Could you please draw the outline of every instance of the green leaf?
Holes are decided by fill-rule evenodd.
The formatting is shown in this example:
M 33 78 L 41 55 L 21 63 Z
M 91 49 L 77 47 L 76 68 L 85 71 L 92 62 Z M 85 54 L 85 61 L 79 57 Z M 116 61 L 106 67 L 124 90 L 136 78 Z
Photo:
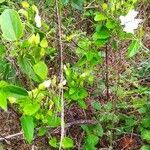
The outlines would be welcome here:
M 47 48 L 48 47 L 48 43 L 46 39 L 45 38 L 40 42 L 40 46 L 43 48 Z
M 103 40 L 99 39 L 95 41 L 95 44 L 100 47 L 103 47 L 107 44 L 108 40 L 109 39 L 101 39 Z
M 109 38 L 110 36 L 109 30 L 105 27 L 101 27 L 103 28 L 99 28 L 101 29 L 93 34 L 93 39 L 96 40 L 103 40 Z
M 6 49 L 4 45 L 0 44 L 0 59 L 3 59 L 5 55 Z
M 61 122 L 61 121 L 60 117 L 54 116 L 50 116 L 46 119 L 48 120 L 48 124 L 49 126 L 55 128 L 53 127 L 57 127 L 60 126 Z
M 88 61 L 91 61 L 93 59 L 94 55 L 94 53 L 89 51 L 89 52 L 86 53 L 86 57 Z
M 76 88 L 72 87 L 69 89 L 69 95 L 71 95 L 75 93 L 77 91 Z
M 129 45 L 128 50 L 128 57 L 130 58 L 134 56 L 134 55 L 138 53 L 139 49 L 139 42 L 137 40 L 133 40 L 131 44 Z
M 83 88 L 79 88 L 75 90 L 77 91 L 75 92 L 71 95 L 70 96 L 71 99 L 76 100 L 81 100 L 87 97 L 88 96 L 88 92 Z M 72 90 L 71 92 L 73 92 Z
M 112 102 L 107 102 L 109 103 L 105 104 L 104 108 L 108 111 L 111 111 L 113 107 L 113 106 Z
M 4 90 L 0 90 L 0 107 L 5 110 L 7 110 L 7 96 L 5 92 L 2 91 Z
M 135 125 L 136 121 L 135 122 L 134 118 L 130 117 L 128 118 L 126 118 L 125 122 L 126 126 L 131 127 Z
M 5 2 L 5 0 L 0 0 L 0 4 L 1 3 Z
M 18 62 L 19 66 L 24 73 L 30 78 L 35 81 L 39 83 L 43 81 L 38 76 L 37 73 L 36 75 L 33 69 L 33 65 L 35 65 L 35 62 L 32 56 L 30 55 L 29 55 L 20 57 L 19 58 Z
M 0 82 L 0 88 L 3 88 L 8 85 L 8 83 L 2 80 Z
M 146 140 L 146 141 L 150 142 L 150 130 L 143 130 L 141 134 L 142 139 Z
M 48 69 L 46 64 L 42 61 L 39 62 L 33 66 L 34 71 L 38 76 L 44 80 L 47 78 L 48 73 Z
M 47 130 L 45 127 L 41 127 L 38 132 L 38 136 L 44 136 L 46 134 Z
M 0 19 L 0 25 L 3 33 L 3 37 L 8 40 L 10 41 L 14 41 L 20 39 L 23 35 L 24 28 L 18 13 L 15 10 L 11 9 L 5 9 L 3 13 L 1 14 Z
M 142 119 L 141 123 L 144 128 L 150 128 L 150 117 L 146 117 Z
M 61 0 L 63 5 L 67 5 L 69 2 L 69 0 Z
M 55 148 L 57 148 L 58 142 L 57 144 L 57 139 L 54 137 L 52 137 L 49 141 L 49 145 Z
M 89 126 L 85 125 L 80 126 L 82 127 L 84 131 L 87 131 L 85 132 L 89 135 L 94 135 L 100 137 L 102 137 L 104 132 L 102 127 L 101 124 L 96 124 L 98 125 L 87 125 Z
M 144 145 L 139 149 L 142 150 L 150 150 L 150 145 Z
M 88 145 L 92 146 L 96 146 L 97 145 L 99 141 L 99 137 L 93 134 L 89 134 L 86 138 L 86 140 L 85 140 Z
M 79 10 L 83 10 L 83 0 L 72 0 L 71 3 L 72 7 L 74 7 L 74 8 Z
M 32 142 L 34 135 L 34 127 L 35 127 L 33 119 L 31 116 L 22 116 L 21 119 L 21 125 L 23 129 L 24 133 L 24 135 L 27 141 L 30 143 Z
M 74 143 L 72 139 L 67 137 L 64 137 L 62 144 L 62 146 L 64 149 L 67 148 L 72 148 L 74 145 Z
M 101 110 L 101 106 L 99 102 L 93 102 L 92 105 L 95 110 Z
M 32 104 L 29 104 L 25 105 L 25 107 L 23 109 L 25 115 L 29 115 L 30 116 L 34 114 L 40 109 L 40 105 L 36 103 Z
M 4 87 L 3 90 L 5 93 L 8 93 L 6 94 L 12 97 L 17 97 L 24 96 L 28 96 L 28 92 L 23 88 L 16 86 L 12 85 L 8 85 Z
M 96 14 L 96 16 L 94 18 L 95 21 L 103 21 L 107 19 L 107 18 L 104 14 L 100 13 Z
M 108 21 L 107 19 L 106 26 L 108 29 L 113 29 L 117 26 L 116 25 L 115 21 L 109 19 Z
M 78 99 L 83 99 L 87 97 L 88 96 L 88 92 L 83 88 L 81 88 L 80 90 L 79 88 L 77 95 L 78 93 Z
M 102 137 L 104 133 L 103 128 L 101 124 L 99 124 L 94 126 L 93 125 L 93 130 L 94 134 L 100 137 Z
M 87 109 L 87 107 L 86 103 L 82 100 L 78 100 L 78 104 L 79 104 L 81 108 L 86 109 Z

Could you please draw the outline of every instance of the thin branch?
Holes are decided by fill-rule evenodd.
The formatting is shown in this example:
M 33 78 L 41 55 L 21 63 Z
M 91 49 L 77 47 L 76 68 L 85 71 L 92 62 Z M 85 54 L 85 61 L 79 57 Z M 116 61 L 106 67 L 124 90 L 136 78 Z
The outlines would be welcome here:
M 9 135 L 5 137 L 1 137 L 0 140 L 1 141 L 9 139 L 14 138 L 18 136 L 23 135 L 23 132 L 18 132 L 20 133 L 14 133 L 16 134 Z
M 72 126 L 72 125 L 76 125 L 89 124 L 94 125 L 98 123 L 94 120 L 77 120 L 72 122 L 66 123 L 65 129 L 66 128 L 68 128 Z M 7 140 L 13 138 L 23 135 L 23 132 L 18 132 L 20 133 L 14 133 L 16 134 L 9 135 L 5 137 L 1 135 L 0 136 L 0 141 L 6 141 L 7 143 Z M 54 133 L 58 131 L 59 133 L 60 129 L 59 127 L 55 129 L 50 132 Z M 36 132 L 37 131 L 41 128 L 36 128 Z M 50 128 L 48 125 L 46 128 Z
M 56 0 L 56 10 L 57 14 L 58 28 L 59 40 L 60 56 L 60 63 L 61 61 L 60 66 L 60 83 L 62 83 L 64 79 L 63 70 L 63 52 L 62 37 L 61 23 L 61 19 L 60 6 L 61 2 L 58 0 Z M 62 144 L 63 139 L 65 134 L 65 128 L 64 113 L 64 97 L 63 84 L 60 89 L 60 90 L 59 94 L 60 92 L 61 106 L 61 136 L 59 150 L 61 150 Z
M 89 124 L 93 125 L 97 123 L 95 120 L 77 120 L 66 124 L 66 128 L 68 128 L 72 126 L 73 125 L 78 125 L 85 124 Z
M 72 122 L 66 123 L 65 127 L 66 129 L 69 128 L 74 125 L 78 125 L 78 126 L 87 124 L 90 125 L 88 124 L 93 125 L 94 125 L 98 123 L 97 121 L 93 120 L 84 120 L 80 119 L 82 120 L 76 120 Z M 60 131 L 60 127 L 57 128 L 51 131 L 53 132 L 50 133 L 59 133 Z M 48 128 L 49 128 L 49 127 L 48 126 Z

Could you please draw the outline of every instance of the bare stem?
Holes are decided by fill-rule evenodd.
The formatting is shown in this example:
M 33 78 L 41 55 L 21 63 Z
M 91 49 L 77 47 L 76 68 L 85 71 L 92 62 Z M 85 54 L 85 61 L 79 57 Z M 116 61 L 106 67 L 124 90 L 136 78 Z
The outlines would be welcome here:
M 58 29 L 59 39 L 59 43 L 60 59 L 60 83 L 62 83 L 64 78 L 63 71 L 63 52 L 62 37 L 61 22 L 61 18 L 60 7 L 60 3 L 62 3 L 58 1 L 60 0 L 56 0 L 56 9 L 57 15 Z M 65 134 L 65 128 L 64 113 L 64 97 L 63 84 L 62 87 L 61 87 L 59 92 L 61 101 L 61 136 L 59 150 L 61 150 L 62 144 L 63 139 Z

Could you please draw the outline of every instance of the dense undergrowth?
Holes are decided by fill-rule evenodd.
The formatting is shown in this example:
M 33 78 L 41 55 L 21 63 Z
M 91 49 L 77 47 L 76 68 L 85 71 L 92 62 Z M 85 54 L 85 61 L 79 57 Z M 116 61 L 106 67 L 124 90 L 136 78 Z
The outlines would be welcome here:
M 26 1 L 16 0 L 0 0 L 0 25 L 1 27 L 0 34 L 0 106 L 5 112 L 11 107 L 20 115 L 20 122 L 26 141 L 32 145 L 34 140 L 38 137 L 46 136 L 49 149 L 72 149 L 95 150 L 99 149 L 120 150 L 126 150 L 130 149 L 141 150 L 150 150 L 150 90 L 149 86 L 150 78 L 150 63 L 149 58 L 150 54 L 149 47 L 149 28 L 148 23 L 149 15 L 148 11 L 150 7 L 148 1 L 128 0 L 110 0 L 106 1 L 100 0 L 44 0 L 30 0 Z M 80 130 L 78 138 L 75 138 L 78 130 Z M 5 141 L 7 139 L 1 138 Z

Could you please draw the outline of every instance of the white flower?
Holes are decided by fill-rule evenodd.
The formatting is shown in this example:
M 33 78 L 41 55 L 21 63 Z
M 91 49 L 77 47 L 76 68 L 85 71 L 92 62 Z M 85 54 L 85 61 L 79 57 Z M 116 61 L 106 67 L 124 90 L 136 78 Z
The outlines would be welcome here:
M 41 26 L 41 16 L 40 18 L 39 13 L 40 12 L 36 11 L 35 19 L 36 27 L 40 28 Z
M 65 80 L 63 80 L 62 85 L 66 85 L 67 81 Z
M 125 16 L 120 16 L 119 18 L 121 22 L 121 25 L 124 25 L 124 29 L 123 30 L 128 33 L 133 33 L 134 35 L 134 29 L 137 29 L 140 22 L 141 24 L 142 20 L 143 19 L 135 19 L 136 15 L 137 17 L 138 12 L 134 10 L 130 10 L 128 14 Z
M 47 80 L 43 82 L 43 84 L 45 88 L 49 88 L 51 84 L 51 80 Z

